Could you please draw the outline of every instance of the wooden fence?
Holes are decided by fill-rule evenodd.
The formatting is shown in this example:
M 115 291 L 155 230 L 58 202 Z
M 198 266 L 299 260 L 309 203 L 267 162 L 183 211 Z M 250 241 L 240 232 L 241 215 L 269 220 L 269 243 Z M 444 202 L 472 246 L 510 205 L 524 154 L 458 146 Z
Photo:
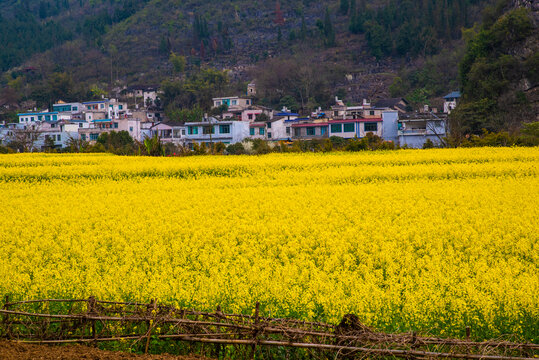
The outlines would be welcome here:
M 11 302 L 7 297 L 0 313 L 0 338 L 30 343 L 51 344 L 84 343 L 93 344 L 113 341 L 130 342 L 130 346 L 148 351 L 154 341 L 167 339 L 171 341 L 212 344 L 218 358 L 225 346 L 233 347 L 234 352 L 245 358 L 264 357 L 263 348 L 277 347 L 283 349 L 297 348 L 318 358 L 332 358 L 393 357 L 409 359 L 444 358 L 498 360 L 536 360 L 539 355 L 539 345 L 496 340 L 477 342 L 471 340 L 470 328 L 466 328 L 466 339 L 450 339 L 422 336 L 415 333 L 391 334 L 377 332 L 361 324 L 355 315 L 346 315 L 339 325 L 266 317 L 260 314 L 258 303 L 254 309 L 254 315 L 224 314 L 218 307 L 215 312 L 203 312 L 177 308 L 153 302 L 149 304 L 102 301 L 92 297 L 88 299 L 71 300 L 53 299 Z

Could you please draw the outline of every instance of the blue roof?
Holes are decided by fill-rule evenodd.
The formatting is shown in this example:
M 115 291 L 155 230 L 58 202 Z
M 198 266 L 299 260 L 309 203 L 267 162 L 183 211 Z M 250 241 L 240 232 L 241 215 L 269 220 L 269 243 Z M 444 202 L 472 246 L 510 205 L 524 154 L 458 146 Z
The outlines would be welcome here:
M 297 113 L 281 112 L 278 113 L 274 115 L 277 116 L 299 116 L 299 114 Z
M 444 97 L 444 99 L 455 98 L 460 98 L 461 96 L 461 92 L 459 91 L 454 91 Z
M 93 101 L 87 102 L 83 102 L 83 104 L 95 104 L 107 102 L 109 100 L 102 100 L 98 101 Z
M 35 115 L 56 115 L 59 113 L 57 112 L 48 112 L 44 113 L 19 113 L 16 115 L 20 116 Z
M 92 122 L 112 122 L 112 120 L 110 119 L 95 119 L 97 120 L 92 120 Z

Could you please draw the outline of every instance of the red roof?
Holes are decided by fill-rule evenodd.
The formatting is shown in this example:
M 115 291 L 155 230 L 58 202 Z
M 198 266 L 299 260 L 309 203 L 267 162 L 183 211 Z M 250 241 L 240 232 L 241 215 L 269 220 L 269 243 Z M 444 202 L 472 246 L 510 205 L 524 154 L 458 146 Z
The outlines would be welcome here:
M 315 127 L 328 126 L 328 123 L 302 123 L 300 124 L 293 124 L 290 126 L 295 127 Z
M 252 123 L 248 126 L 253 127 L 264 127 L 267 125 L 264 123 Z
M 382 118 L 362 118 L 358 119 L 354 119 L 334 120 L 330 120 L 329 123 L 332 124 L 346 123 L 363 122 L 382 122 Z

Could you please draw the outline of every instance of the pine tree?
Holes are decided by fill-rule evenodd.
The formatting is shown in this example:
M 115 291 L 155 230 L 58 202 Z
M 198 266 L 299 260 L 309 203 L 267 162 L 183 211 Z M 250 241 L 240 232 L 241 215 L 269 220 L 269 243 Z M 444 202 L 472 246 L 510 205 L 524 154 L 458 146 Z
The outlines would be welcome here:
M 306 16 L 302 15 L 301 27 L 299 37 L 301 40 L 305 40 L 305 39 L 307 35 L 307 30 L 305 22 L 305 17 Z
M 349 0 L 341 0 L 340 3 L 340 13 L 343 15 L 347 15 L 349 10 Z
M 330 15 L 329 10 L 330 9 L 326 8 L 324 24 L 323 28 L 325 37 L 325 40 L 326 46 L 331 47 L 335 46 L 336 42 L 335 37 L 335 32 L 332 24 Z

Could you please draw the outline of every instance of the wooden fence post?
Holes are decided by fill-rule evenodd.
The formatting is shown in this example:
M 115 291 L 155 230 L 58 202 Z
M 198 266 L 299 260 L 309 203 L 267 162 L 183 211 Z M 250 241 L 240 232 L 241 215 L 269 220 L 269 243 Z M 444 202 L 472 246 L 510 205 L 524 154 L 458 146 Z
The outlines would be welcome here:
M 260 323 L 259 312 L 260 304 L 257 300 L 255 307 L 254 326 L 255 329 L 253 333 L 253 339 L 255 342 L 252 346 L 251 355 L 251 359 L 255 359 L 256 349 L 256 343 L 260 329 Z
M 9 316 L 8 314 L 4 314 L 3 319 L 2 319 L 4 331 L 6 332 L 6 337 L 9 338 L 10 338 L 9 324 L 8 325 Z M 5 298 L 5 302 L 3 308 L 5 310 L 9 310 L 9 295 L 6 295 Z
M 97 315 L 96 310 L 96 300 L 94 296 L 90 296 L 88 300 L 88 311 L 87 315 L 90 316 L 95 316 Z M 97 348 L 97 338 L 96 323 L 95 325 L 96 320 L 92 318 L 91 323 L 91 333 L 93 340 L 93 346 Z
M 152 319 L 148 321 L 148 328 L 146 340 L 145 349 L 145 354 L 149 353 L 148 352 L 151 337 L 151 333 L 155 324 L 155 316 L 154 312 L 156 309 L 156 300 L 152 299 L 150 304 L 148 308 L 149 311 L 150 309 L 150 314 L 152 318 Z
M 215 354 L 214 354 L 217 359 L 219 359 L 221 352 L 221 345 L 222 344 L 218 343 L 216 344 L 215 345 Z M 220 322 L 221 322 L 221 318 L 222 314 L 221 307 L 218 305 L 216 309 L 217 321 Z M 216 329 L 219 334 L 221 331 L 221 327 L 217 325 Z

